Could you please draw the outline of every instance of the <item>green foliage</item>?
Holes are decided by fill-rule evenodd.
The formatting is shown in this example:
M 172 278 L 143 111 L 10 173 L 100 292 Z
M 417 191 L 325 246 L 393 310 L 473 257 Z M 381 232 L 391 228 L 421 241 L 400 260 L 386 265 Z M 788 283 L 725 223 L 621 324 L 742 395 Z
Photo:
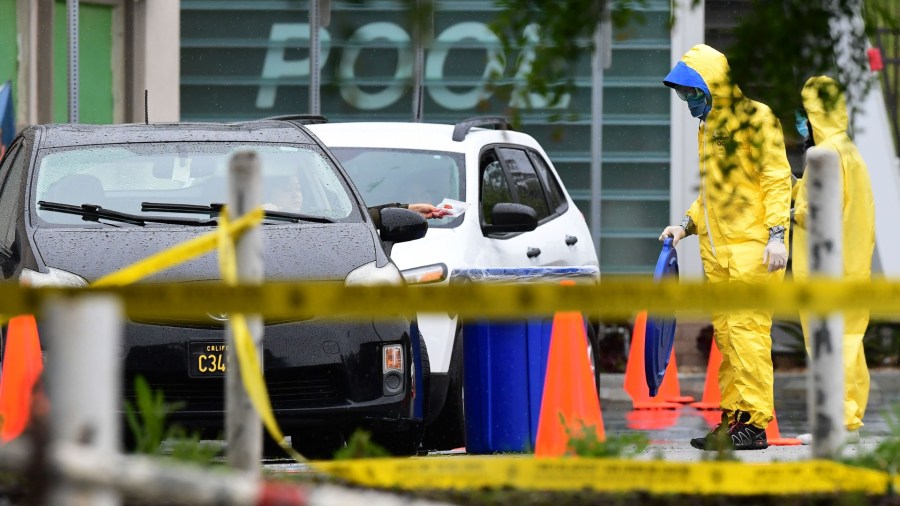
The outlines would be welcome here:
M 600 458 L 627 458 L 635 456 L 645 451 L 649 444 L 648 438 L 642 433 L 638 432 L 609 437 L 604 440 L 600 440 L 595 426 L 586 424 L 580 420 L 576 421 L 580 424 L 580 429 L 575 429 L 567 424 L 564 416 L 560 413 L 560 418 L 569 439 L 567 447 L 569 452 L 577 456 Z
M 134 383 L 135 395 L 135 403 L 125 402 L 127 423 L 135 442 L 135 452 L 153 455 L 161 455 L 165 453 L 162 443 L 166 441 L 170 443 L 171 457 L 175 460 L 199 463 L 208 463 L 220 451 L 217 447 L 201 443 L 199 434 L 188 432 L 182 427 L 176 425 L 168 426 L 167 421 L 168 416 L 182 407 L 183 403 L 167 403 L 161 390 L 153 390 L 143 376 L 137 376 Z
M 872 451 L 863 453 L 857 456 L 842 460 L 846 464 L 874 469 L 886 472 L 892 476 L 896 476 L 900 471 L 900 404 L 895 404 L 890 408 L 885 417 L 888 425 L 891 430 L 891 434 L 878 444 Z
M 335 453 L 334 460 L 344 460 L 370 458 L 382 458 L 392 456 L 389 452 L 379 445 L 373 442 L 371 433 L 361 429 L 356 429 L 347 442 L 346 447 L 342 448 Z
M 647 0 L 564 0 L 549 2 L 538 0 L 496 0 L 501 10 L 491 27 L 501 42 L 502 51 L 495 65 L 495 72 L 490 76 L 491 88 L 500 96 L 510 100 L 519 107 L 531 108 L 536 97 L 546 102 L 545 106 L 552 107 L 560 104 L 565 96 L 575 90 L 575 74 L 579 59 L 593 51 L 595 33 L 601 20 L 608 19 L 614 26 L 624 26 L 633 20 L 644 21 L 643 15 L 637 8 L 647 5 Z M 505 61 L 507 56 L 520 53 L 527 48 L 533 49 L 533 57 L 520 57 L 510 62 Z M 525 85 L 514 89 L 509 77 L 524 75 Z M 518 120 L 518 109 L 510 112 L 515 124 Z

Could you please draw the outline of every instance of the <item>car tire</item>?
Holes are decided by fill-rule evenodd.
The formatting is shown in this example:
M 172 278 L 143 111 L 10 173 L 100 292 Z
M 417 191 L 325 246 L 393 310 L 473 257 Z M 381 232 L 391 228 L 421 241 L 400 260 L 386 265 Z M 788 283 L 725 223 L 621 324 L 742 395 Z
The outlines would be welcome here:
M 465 446 L 465 427 L 463 381 L 463 341 L 462 326 L 458 325 L 454 340 L 449 371 L 446 399 L 442 410 L 434 422 L 426 428 L 425 439 L 425 447 L 430 450 L 437 450 L 441 451 L 450 450 Z
M 407 430 L 388 432 L 374 432 L 372 437 L 374 442 L 382 446 L 394 456 L 410 456 L 428 452 L 424 447 L 425 425 L 424 421 L 427 411 L 423 415 L 423 420 L 412 424 Z M 429 403 L 430 381 L 430 361 L 425 341 L 419 334 L 420 358 L 422 373 L 422 384 L 416 387 L 417 395 L 422 395 L 423 410 L 427 410 Z
M 311 432 L 293 433 L 291 436 L 291 442 L 292 448 L 308 459 L 313 460 L 329 460 L 333 459 L 335 453 L 346 445 L 345 434 L 341 431 L 330 431 L 326 432 Z
M 589 320 L 586 326 L 587 344 L 589 348 L 588 351 L 588 355 L 591 365 L 596 389 L 598 394 L 598 398 L 600 397 L 601 379 L 601 352 L 599 336 L 596 328 Z

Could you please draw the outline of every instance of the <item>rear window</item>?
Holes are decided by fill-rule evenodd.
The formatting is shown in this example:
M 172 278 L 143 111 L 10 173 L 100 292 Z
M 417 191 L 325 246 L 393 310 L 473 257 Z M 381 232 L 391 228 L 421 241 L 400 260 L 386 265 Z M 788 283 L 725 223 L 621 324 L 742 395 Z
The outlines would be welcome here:
M 86 224 L 79 216 L 38 209 L 37 202 L 44 201 L 75 205 L 92 204 L 108 209 L 142 216 L 141 202 L 171 203 L 205 205 L 228 202 L 227 169 L 230 158 L 236 151 L 253 150 L 260 156 L 263 179 L 264 206 L 268 209 L 306 214 L 341 221 L 357 215 L 345 181 L 319 149 L 306 145 L 288 145 L 217 143 L 166 143 L 92 146 L 43 150 L 39 160 L 35 186 L 34 210 L 43 221 L 50 224 Z M 182 214 L 152 211 L 153 216 L 186 216 Z
M 465 201 L 464 159 L 462 154 L 432 151 L 364 148 L 331 148 L 361 194 L 367 206 L 375 206 L 392 203 L 427 203 L 436 205 L 446 198 L 456 200 Z M 429 227 L 449 227 L 462 217 L 453 218 L 429 219 Z

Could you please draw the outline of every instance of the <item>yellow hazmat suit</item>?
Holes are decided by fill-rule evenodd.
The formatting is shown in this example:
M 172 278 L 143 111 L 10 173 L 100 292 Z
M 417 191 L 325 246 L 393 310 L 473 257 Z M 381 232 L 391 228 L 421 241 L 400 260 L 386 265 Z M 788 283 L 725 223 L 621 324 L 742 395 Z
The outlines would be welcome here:
M 806 110 L 816 147 L 834 150 L 839 156 L 843 180 L 843 253 L 844 275 L 847 280 L 869 280 L 875 239 L 874 203 L 870 180 L 866 165 L 847 133 L 848 119 L 844 98 L 834 81 L 827 76 L 809 78 L 802 91 L 803 106 Z M 868 399 L 870 380 L 863 348 L 863 339 L 869 320 L 868 310 L 844 312 L 843 356 L 845 375 L 844 419 L 847 430 L 856 430 L 861 426 Z M 797 183 L 794 219 L 796 223 L 793 252 L 793 274 L 796 279 L 807 279 L 809 275 L 807 234 L 805 229 L 808 216 L 808 203 L 805 181 L 803 177 Z M 802 313 L 801 318 L 804 336 L 809 346 L 809 316 Z M 818 90 L 825 90 L 824 96 L 838 98 L 829 111 Z
M 680 61 L 703 79 L 701 84 L 667 79 L 666 85 L 706 87 L 712 103 L 698 133 L 701 184 L 699 196 L 686 213 L 699 237 L 701 256 L 706 276 L 710 282 L 757 282 L 783 279 L 784 270 L 770 271 L 763 260 L 771 229 L 788 228 L 790 219 L 791 174 L 779 121 L 766 105 L 749 99 L 728 78 L 728 62 L 723 54 L 706 45 L 696 45 Z M 724 358 L 718 375 L 722 409 L 733 423 L 736 410 L 750 413 L 749 423 L 763 429 L 773 419 L 773 367 L 771 359 L 771 312 L 747 310 L 712 315 L 716 343 Z M 677 75 L 677 66 L 669 76 Z

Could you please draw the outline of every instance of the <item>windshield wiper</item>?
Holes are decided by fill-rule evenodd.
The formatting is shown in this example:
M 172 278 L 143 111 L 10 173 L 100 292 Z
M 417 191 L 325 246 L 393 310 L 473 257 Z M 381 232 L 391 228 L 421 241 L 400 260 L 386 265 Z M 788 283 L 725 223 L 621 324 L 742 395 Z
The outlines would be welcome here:
M 218 224 L 215 220 L 204 220 L 177 218 L 139 216 L 114 210 L 105 209 L 100 206 L 91 204 L 73 205 L 47 201 L 38 201 L 39 209 L 68 214 L 80 215 L 86 221 L 97 222 L 101 219 L 126 223 L 143 226 L 147 223 L 156 223 L 177 225 L 210 226 Z
M 142 202 L 142 211 L 170 212 L 175 213 L 198 214 L 206 214 L 211 217 L 218 216 L 224 206 L 222 203 L 212 203 L 208 205 L 183 204 L 179 203 L 166 203 Z M 264 213 L 265 218 L 275 220 L 297 223 L 301 221 L 323 223 L 334 223 L 333 219 L 325 217 L 280 211 L 274 211 L 266 210 Z

